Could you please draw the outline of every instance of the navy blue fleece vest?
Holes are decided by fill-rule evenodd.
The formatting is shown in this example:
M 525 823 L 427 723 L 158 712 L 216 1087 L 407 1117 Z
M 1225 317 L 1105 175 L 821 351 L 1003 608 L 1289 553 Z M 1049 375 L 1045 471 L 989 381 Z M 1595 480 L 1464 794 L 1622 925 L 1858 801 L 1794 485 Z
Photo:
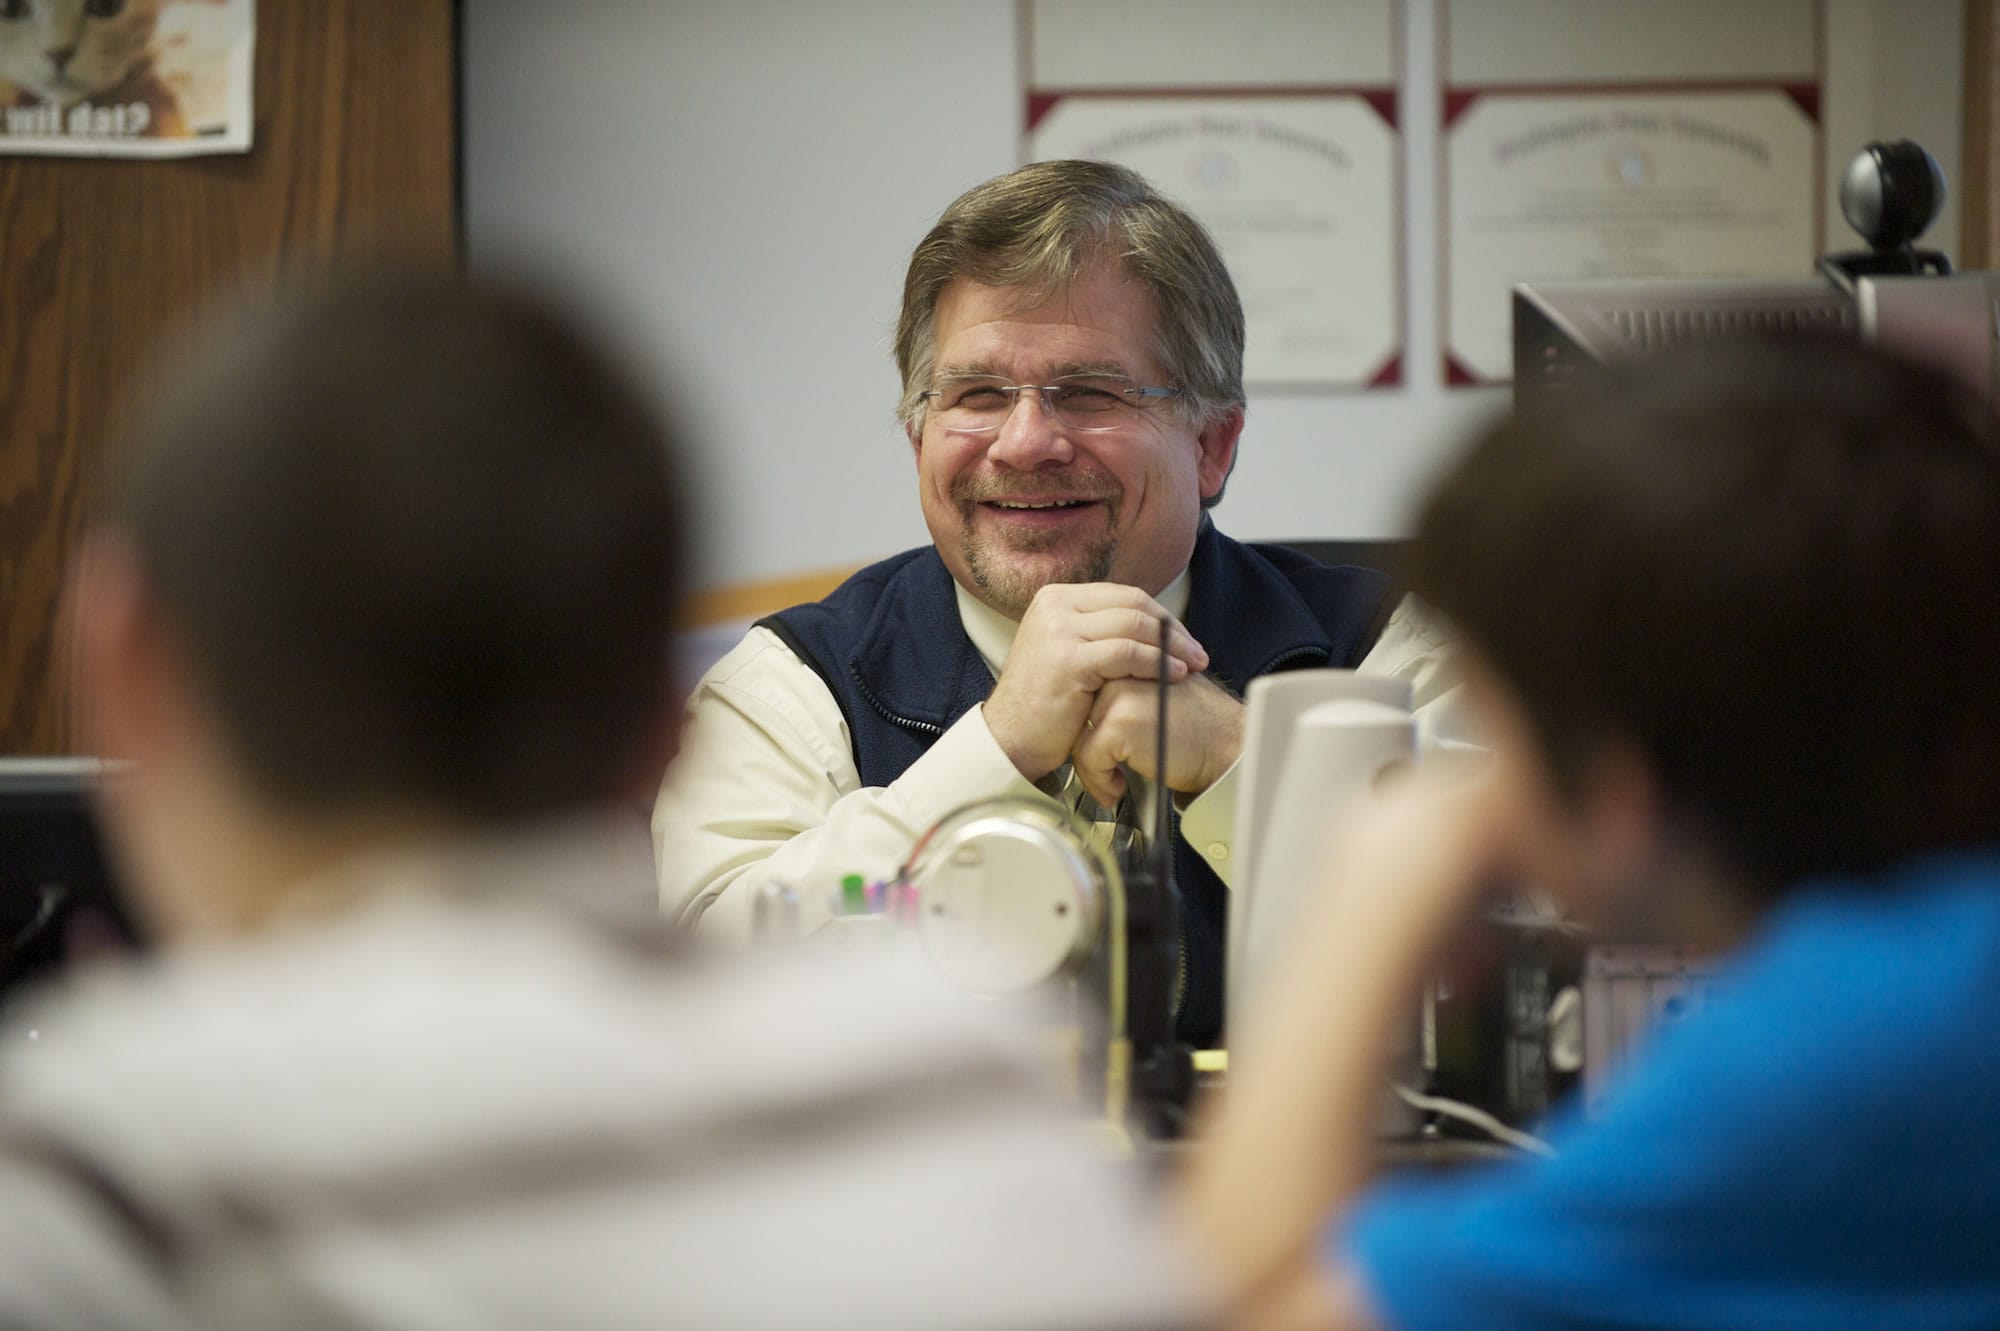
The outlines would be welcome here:
M 995 682 L 959 619 L 952 578 L 933 548 L 926 547 L 890 558 L 860 571 L 823 600 L 789 609 L 762 620 L 826 681 L 848 724 L 860 777 L 865 786 L 886 786 L 912 764 L 953 722 L 988 696 Z M 1226 538 L 1205 521 L 1193 555 L 1186 626 L 1210 654 L 1210 674 L 1238 694 L 1257 676 L 1285 669 L 1356 665 L 1373 644 L 1389 611 L 1389 579 L 1373 570 L 1323 566 L 1284 547 L 1246 545 Z M 1199 1047 L 1213 1046 L 1221 1037 L 1227 889 L 1197 854 L 1177 841 L 1175 875 L 1181 889 L 1188 984 L 1179 1024 L 1180 1037 Z

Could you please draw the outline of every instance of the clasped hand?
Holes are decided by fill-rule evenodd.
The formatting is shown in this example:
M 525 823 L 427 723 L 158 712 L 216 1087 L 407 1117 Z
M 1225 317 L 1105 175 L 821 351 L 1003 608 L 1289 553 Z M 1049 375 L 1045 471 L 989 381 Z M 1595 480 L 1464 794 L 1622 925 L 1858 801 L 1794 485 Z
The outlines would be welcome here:
M 1157 681 L 1164 671 L 1170 687 L 1167 786 L 1185 795 L 1203 792 L 1235 762 L 1242 742 L 1243 704 L 1201 673 L 1208 665 L 1207 651 L 1151 597 L 1133 587 L 1107 583 L 1048 585 L 1031 602 L 984 712 L 989 730 L 1023 776 L 1035 781 L 1070 760 L 1084 787 L 1101 803 L 1112 806 L 1125 791 L 1124 764 L 1148 779 L 1157 778 Z M 1161 618 L 1169 620 L 1166 642 L 1161 644 Z

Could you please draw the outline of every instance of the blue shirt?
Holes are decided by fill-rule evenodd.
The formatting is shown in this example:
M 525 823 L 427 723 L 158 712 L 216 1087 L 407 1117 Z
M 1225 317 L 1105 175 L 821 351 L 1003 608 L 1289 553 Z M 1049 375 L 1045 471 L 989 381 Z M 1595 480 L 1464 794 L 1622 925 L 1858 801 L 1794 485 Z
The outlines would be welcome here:
M 1800 890 L 1774 910 L 1701 1009 L 1659 1034 L 1593 1123 L 1571 1111 L 1550 1126 L 1557 1159 L 1515 1161 L 1460 1174 L 1392 1181 L 1366 1195 L 1328 1245 L 1360 1272 L 1379 1317 L 1397 1331 L 1579 1327 L 2000 1328 L 2000 850 L 1915 861 L 1872 883 L 1832 881 Z

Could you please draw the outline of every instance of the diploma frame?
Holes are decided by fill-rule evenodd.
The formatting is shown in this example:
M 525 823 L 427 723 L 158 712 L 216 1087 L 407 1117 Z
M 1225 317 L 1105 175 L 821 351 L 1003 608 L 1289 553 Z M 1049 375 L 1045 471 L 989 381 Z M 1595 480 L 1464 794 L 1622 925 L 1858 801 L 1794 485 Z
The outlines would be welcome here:
M 1405 78 L 1401 0 L 1389 0 L 1387 11 L 1391 38 L 1387 81 L 1262 83 L 1120 82 L 1089 86 L 1037 82 L 1032 56 L 1034 5 L 1020 4 L 1024 83 L 1020 156 L 1023 163 L 1047 156 L 1084 155 L 1131 165 L 1184 205 L 1214 231 L 1244 298 L 1248 335 L 1244 374 L 1246 385 L 1268 390 L 1341 393 L 1396 388 L 1404 382 L 1407 331 L 1407 263 L 1405 151 L 1398 101 Z M 1164 126 L 1185 125 L 1191 152 L 1202 135 L 1224 141 L 1233 133 L 1267 153 L 1275 142 L 1330 161 L 1341 145 L 1311 143 L 1301 122 L 1344 123 L 1378 140 L 1361 146 L 1332 168 L 1380 174 L 1344 182 L 1344 189 L 1377 201 L 1365 215 L 1356 207 L 1339 216 L 1348 194 L 1323 217 L 1292 217 L 1297 232 L 1325 223 L 1325 239 L 1279 238 L 1264 263 L 1245 262 L 1241 250 L 1248 227 L 1228 225 L 1176 180 L 1162 178 L 1160 142 Z M 1134 150 L 1083 151 L 1060 124 L 1054 151 L 1045 151 L 1052 114 L 1112 123 L 1121 115 L 1131 118 L 1130 130 L 1093 136 L 1100 141 L 1126 140 Z M 1316 206 L 1302 196 L 1273 202 L 1305 214 Z
M 1825 218 L 1825 129 L 1823 101 L 1826 78 L 1826 0 L 1815 0 L 1812 9 L 1813 68 L 1804 74 L 1710 79 L 1580 78 L 1574 80 L 1483 83 L 1454 81 L 1449 65 L 1449 18 L 1453 0 L 1439 0 L 1437 47 L 1441 99 L 1436 163 L 1439 268 L 1437 294 L 1440 365 L 1448 388 L 1506 384 L 1512 374 L 1482 373 L 1475 358 L 1461 352 L 1465 312 L 1457 307 L 1454 272 L 1466 259 L 1459 251 L 1458 226 L 1466 199 L 1454 197 L 1454 136 L 1474 107 L 1498 102 L 1543 103 L 1553 110 L 1567 101 L 1583 107 L 1624 99 L 1653 106 L 1685 99 L 1692 120 L 1700 115 L 1704 104 L 1734 96 L 1763 95 L 1785 98 L 1809 126 L 1811 160 L 1806 176 L 1810 197 L 1794 200 L 1809 247 L 1792 270 L 1748 274 L 1761 277 L 1809 275 Z M 1617 280 L 1728 277 L 1744 273 L 1682 269 L 1671 272 L 1620 271 Z M 1535 281 L 1584 280 L 1596 275 L 1585 270 L 1567 273 L 1540 271 Z M 1496 293 L 1494 305 L 1506 310 L 1506 291 Z

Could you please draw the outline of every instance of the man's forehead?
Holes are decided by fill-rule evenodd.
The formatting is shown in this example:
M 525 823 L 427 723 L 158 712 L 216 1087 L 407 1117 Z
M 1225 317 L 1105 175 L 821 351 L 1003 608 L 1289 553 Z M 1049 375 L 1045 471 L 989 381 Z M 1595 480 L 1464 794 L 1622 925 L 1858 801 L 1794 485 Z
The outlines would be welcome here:
M 1062 279 L 1029 278 L 1019 282 L 995 285 L 965 272 L 951 278 L 939 292 L 938 307 L 975 302 L 1020 318 L 1037 318 L 1063 322 L 1087 321 L 1107 305 L 1119 305 L 1150 322 L 1155 311 L 1151 289 L 1115 259 L 1093 259 Z
M 939 375 L 1032 373 L 1039 378 L 1081 374 L 1121 374 L 1140 378 L 1152 368 L 1156 329 L 1154 302 L 1147 287 L 1115 268 L 1095 266 L 1053 290 L 1038 285 L 991 286 L 966 278 L 955 279 L 940 294 L 936 309 L 937 365 Z
M 1106 358 L 1043 361 L 1035 367 L 1039 377 L 1051 378 L 1132 376 L 1130 367 L 1122 360 Z M 975 356 L 964 359 L 941 361 L 936 370 L 937 377 L 945 379 L 980 377 L 1007 378 L 1012 372 L 1013 359 L 988 356 Z

